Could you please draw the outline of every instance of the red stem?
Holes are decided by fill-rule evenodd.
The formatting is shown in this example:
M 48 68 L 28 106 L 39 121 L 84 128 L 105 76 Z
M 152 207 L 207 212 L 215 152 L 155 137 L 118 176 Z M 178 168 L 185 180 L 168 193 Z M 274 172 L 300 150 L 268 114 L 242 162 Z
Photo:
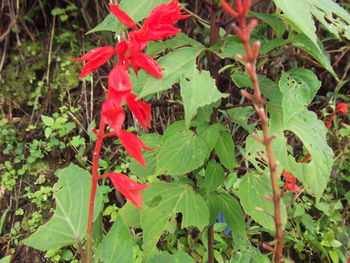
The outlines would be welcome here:
M 93 155 L 92 175 L 92 179 L 90 195 L 89 209 L 87 229 L 86 238 L 86 257 L 87 263 L 91 263 L 91 257 L 92 231 L 93 219 L 95 199 L 98 181 L 99 177 L 98 176 L 99 161 L 102 144 L 102 143 L 104 136 L 105 125 L 105 121 L 101 119 L 99 129 L 97 135 L 97 139 Z

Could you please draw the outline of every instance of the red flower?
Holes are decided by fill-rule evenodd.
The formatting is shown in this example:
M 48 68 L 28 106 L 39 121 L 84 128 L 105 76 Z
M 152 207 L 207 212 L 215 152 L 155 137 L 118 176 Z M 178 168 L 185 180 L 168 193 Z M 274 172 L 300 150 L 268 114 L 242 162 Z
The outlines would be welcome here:
M 108 98 L 109 99 L 105 100 L 102 106 L 102 118 L 109 126 L 113 128 L 115 132 L 119 132 L 124 122 L 125 118 L 125 114 L 123 109 L 121 106 L 115 105 L 114 101 Z
M 336 106 L 336 110 L 334 111 L 339 112 L 340 112 L 344 115 L 347 115 L 348 111 L 348 105 L 344 103 L 341 103 Z
M 132 202 L 136 207 L 141 207 L 139 206 L 143 205 L 142 200 L 142 191 L 140 190 L 147 188 L 148 186 L 149 185 L 140 184 L 126 176 L 126 175 L 118 173 L 111 173 L 102 177 L 109 177 L 111 180 L 114 186 L 124 197 Z
M 135 158 L 137 162 L 139 162 L 142 166 L 146 166 L 142 153 L 141 148 L 149 151 L 154 150 L 148 147 L 134 134 L 130 132 L 124 130 L 120 130 L 119 134 L 118 132 L 118 137 L 125 148 L 131 156 Z
M 330 127 L 335 115 L 336 115 L 337 112 L 341 112 L 343 115 L 347 115 L 348 111 L 348 107 L 347 104 L 343 103 L 341 103 L 337 105 L 335 110 L 331 115 L 329 119 L 326 123 L 325 125 L 327 129 L 328 128 Z
M 152 41 L 159 40 L 163 39 L 167 37 L 174 36 L 181 31 L 173 26 L 178 20 L 187 18 L 190 15 L 182 15 L 180 11 L 182 7 L 178 5 L 178 0 L 174 0 L 169 3 L 165 3 L 161 4 L 153 9 L 148 17 L 145 21 L 143 26 L 140 30 L 135 32 L 135 36 L 138 40 L 147 41 Z
M 301 189 L 296 185 L 297 179 L 290 173 L 284 170 L 282 173 L 282 175 L 284 178 L 285 182 L 283 188 L 291 191 L 297 191 Z
M 107 46 L 105 47 L 101 47 L 93 49 L 84 55 L 80 58 L 73 59 L 73 60 L 78 61 L 83 61 L 87 60 L 88 61 L 84 66 L 80 75 L 80 78 L 83 78 L 97 69 L 102 65 L 107 62 L 107 61 L 116 51 L 115 47 Z
M 146 71 L 150 74 L 157 78 L 161 78 L 162 76 L 162 70 L 158 64 L 153 58 L 146 54 L 139 52 L 134 52 L 130 57 L 130 63 L 134 70 L 136 74 L 140 68 L 144 69 Z
M 141 100 L 135 100 L 136 96 L 135 94 L 131 93 L 130 94 L 126 99 L 126 100 L 128 107 L 136 118 L 140 123 L 142 127 L 146 128 L 150 128 L 151 127 L 150 123 L 152 119 L 151 108 L 149 104 L 144 102 L 140 99 Z
M 112 70 L 109 75 L 108 82 L 108 88 L 110 92 L 129 92 L 132 90 L 132 86 L 130 78 L 127 72 L 122 66 L 118 65 L 116 65 Z
M 122 24 L 123 24 L 128 27 L 133 28 L 131 29 L 136 30 L 136 25 L 134 21 L 129 17 L 129 15 L 119 8 L 117 5 L 113 4 L 109 4 L 110 9 L 112 14 L 116 16 Z

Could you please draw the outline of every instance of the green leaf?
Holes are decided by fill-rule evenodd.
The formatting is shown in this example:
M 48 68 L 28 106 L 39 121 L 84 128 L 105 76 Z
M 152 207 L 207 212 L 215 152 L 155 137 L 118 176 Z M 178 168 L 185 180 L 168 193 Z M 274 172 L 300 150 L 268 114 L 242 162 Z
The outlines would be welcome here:
M 209 222 L 208 208 L 202 197 L 193 190 L 191 186 L 177 182 L 171 183 L 160 182 L 151 184 L 143 193 L 145 206 L 141 209 L 141 223 L 144 233 L 144 250 L 149 257 L 157 251 L 156 244 L 164 231 L 172 229 L 170 222 L 171 219 L 175 218 L 177 213 L 182 213 L 181 227 L 195 226 L 202 230 Z
M 42 115 L 41 114 L 41 118 L 43 122 L 46 126 L 52 126 L 54 123 L 54 119 L 48 116 Z
M 181 251 L 176 252 L 178 253 L 172 255 L 167 253 L 168 252 L 161 252 L 160 254 L 156 255 L 150 259 L 147 263 L 188 263 L 195 263 L 195 261 L 187 254 Z
M 197 125 L 197 133 L 200 138 L 203 139 L 206 144 L 208 153 L 209 152 L 211 152 L 217 143 L 218 140 L 220 135 L 220 130 L 224 130 L 227 129 L 223 126 L 217 123 L 213 124 L 214 125 L 209 125 L 205 123 L 199 123 L 201 124 Z
M 56 175 L 59 179 L 57 183 L 54 186 L 54 196 L 56 204 L 56 209 L 51 219 L 44 225 L 40 226 L 38 230 L 31 236 L 28 239 L 24 240 L 24 244 L 40 250 L 44 250 L 57 249 L 64 246 L 75 244 L 79 241 L 82 241 L 86 233 L 88 211 L 91 182 L 91 176 L 87 171 L 75 165 L 72 164 L 66 168 L 57 171 Z M 95 202 L 94 218 L 96 218 L 101 209 L 102 199 L 100 191 L 97 191 Z
M 289 157 L 290 171 L 308 188 L 315 194 L 317 200 L 319 200 L 327 184 L 333 163 L 333 154 L 332 149 L 328 146 L 326 138 L 327 129 L 322 121 L 318 120 L 317 115 L 313 112 L 304 109 L 304 111 L 289 119 L 284 124 L 284 129 L 294 132 L 296 135 L 302 142 L 312 157 L 311 163 L 302 164 L 295 161 L 293 157 Z
M 194 117 L 198 109 L 199 108 L 212 103 L 224 97 L 227 97 L 228 94 L 224 94 L 218 91 L 216 87 L 215 80 L 211 77 L 209 72 L 205 71 L 199 72 L 196 68 L 192 68 L 192 72 L 182 76 L 180 80 L 181 90 L 181 94 L 183 101 L 185 113 L 185 118 L 186 126 L 188 127 L 192 118 Z
M 137 23 L 143 19 L 149 16 L 149 14 L 153 8 L 160 4 L 164 2 L 170 2 L 170 0 L 122 0 L 118 6 L 124 11 Z M 100 24 L 88 32 L 87 34 L 96 32 L 101 31 L 110 31 L 114 32 L 118 34 L 128 28 L 122 24 L 113 14 L 109 14 Z
M 275 32 L 277 37 L 281 37 L 284 33 L 286 30 L 286 26 L 273 14 L 269 14 L 253 12 L 249 12 L 258 18 L 259 19 L 268 24 Z
M 210 211 L 210 223 L 214 223 L 220 211 L 222 211 L 224 217 L 227 223 L 227 225 L 232 232 L 234 236 L 242 238 L 245 240 L 247 239 L 246 227 L 242 209 L 238 201 L 231 195 L 224 191 L 220 191 L 219 193 L 214 192 L 208 195 L 208 204 Z
M 207 193 L 209 193 L 218 188 L 223 182 L 225 178 L 225 173 L 221 165 L 214 160 L 210 160 L 206 168 L 205 173 L 205 180 L 204 185 L 206 189 Z
M 308 38 L 303 34 L 299 34 L 292 37 L 291 37 L 289 41 L 293 42 L 294 46 L 295 46 L 305 51 L 311 55 L 314 58 L 327 70 L 333 75 L 333 77 L 337 79 L 336 73 L 334 71 L 331 65 L 329 57 L 327 57 L 319 47 L 319 46 L 314 43 Z
M 305 106 L 310 104 L 317 92 L 321 85 L 321 83 L 313 72 L 307 69 L 300 68 L 296 68 L 291 70 L 287 72 L 282 72 L 282 74 L 278 84 L 279 88 L 283 95 L 282 101 L 282 105 L 284 117 L 285 121 L 304 110 Z
M 133 263 L 133 253 L 132 249 L 133 243 L 129 232 L 129 228 L 124 224 L 120 217 L 117 217 L 116 220 L 106 236 L 102 240 L 96 251 L 96 256 L 104 263 L 116 263 L 114 262 Z
M 231 171 L 233 168 L 237 166 L 236 160 L 235 159 L 234 146 L 232 136 L 226 131 L 221 131 L 219 135 L 219 138 L 216 145 L 215 144 L 215 149 L 216 153 L 219 158 L 220 162 L 229 170 Z
M 12 256 L 7 256 L 5 257 L 1 259 L 0 258 L 0 263 L 10 263 L 11 257 Z
M 138 163 L 135 159 L 132 159 L 130 163 L 130 169 L 136 176 L 141 177 L 147 177 L 155 174 L 156 168 L 156 156 L 157 150 L 152 150 L 154 151 L 143 151 L 143 155 L 146 163 L 146 167 L 144 167 Z M 155 134 L 146 134 L 139 137 L 149 148 L 155 149 L 159 143 L 161 137 Z
M 207 150 L 207 147 L 203 139 L 199 137 L 193 132 L 191 130 L 183 129 L 176 133 L 171 136 L 168 136 L 160 146 L 157 152 L 157 169 L 156 174 L 178 175 L 182 175 L 191 171 L 203 165 L 204 161 L 209 153 Z
M 273 231 L 275 231 L 275 226 L 273 218 L 274 212 L 274 205 L 272 201 L 265 198 L 272 198 L 271 180 L 267 174 L 257 174 L 250 172 L 243 176 L 239 188 L 239 195 L 242 206 L 246 213 L 251 216 L 254 220 L 264 227 Z M 284 226 L 286 222 L 287 218 L 286 208 L 283 202 L 280 202 L 282 225 Z
M 330 32 L 339 38 L 339 33 L 350 40 L 350 14 L 338 4 L 331 0 L 309 0 L 311 1 L 297 0 L 291 2 L 287 0 L 274 0 L 276 6 L 282 10 L 286 19 L 297 31 L 304 34 L 313 44 L 313 46 L 307 44 L 309 51 L 313 51 L 313 53 L 322 53 L 318 43 L 318 39 L 316 35 L 316 28 L 312 17 L 314 17 Z M 319 61 L 336 79 L 336 76 L 331 66 L 327 64 L 327 66 Z
M 247 124 L 247 121 L 249 117 L 253 114 L 254 114 L 254 109 L 251 107 L 237 107 L 239 108 L 235 108 L 227 110 L 228 113 L 231 121 L 239 125 L 250 133 L 253 132 L 253 128 L 252 125 Z
M 130 227 L 137 227 L 137 228 L 141 227 L 140 218 L 140 209 L 139 209 L 132 204 L 131 202 L 127 202 L 118 212 L 118 214 L 125 223 Z
M 193 72 L 193 70 L 196 66 L 196 59 L 199 54 L 201 50 L 195 48 L 189 47 L 184 47 L 186 48 L 181 48 L 169 53 L 157 61 L 161 68 L 163 68 L 163 78 L 156 78 L 147 73 L 141 70 L 138 78 L 142 79 L 141 83 L 142 85 L 142 89 L 138 97 L 141 98 L 153 93 L 165 90 L 171 88 L 173 84 L 180 82 L 181 78 Z
M 180 47 L 186 47 L 190 46 L 198 50 L 203 49 L 204 47 L 201 43 L 189 37 L 185 34 L 181 32 L 180 32 L 172 38 L 165 41 L 154 41 L 150 42 L 147 46 L 147 54 L 148 54 L 152 57 L 166 50 L 167 49 L 172 49 L 170 50 L 176 49 Z

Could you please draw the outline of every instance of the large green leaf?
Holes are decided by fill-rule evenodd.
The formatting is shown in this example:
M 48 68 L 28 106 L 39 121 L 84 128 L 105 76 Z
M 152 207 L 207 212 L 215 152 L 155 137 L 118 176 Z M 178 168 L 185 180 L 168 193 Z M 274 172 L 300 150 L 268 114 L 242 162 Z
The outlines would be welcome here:
M 201 50 L 196 48 L 190 47 L 184 47 L 171 52 L 158 60 L 159 65 L 163 68 L 163 78 L 156 78 L 147 73 L 140 70 L 139 77 L 142 81 L 142 89 L 139 95 L 140 98 L 148 95 L 154 93 L 165 90 L 171 88 L 174 83 L 180 82 L 180 79 L 184 76 L 186 76 L 193 71 L 196 66 L 196 59 L 199 54 Z
M 283 112 L 285 121 L 304 110 L 305 106 L 310 104 L 317 92 L 321 85 L 321 83 L 313 72 L 307 69 L 300 68 L 296 68 L 291 70 L 287 72 L 282 72 L 279 82 L 279 90 L 283 93 L 282 104 Z
M 136 23 L 147 17 L 153 8 L 160 4 L 164 2 L 170 2 L 170 0 L 122 0 L 118 6 L 129 15 Z M 126 28 L 113 14 L 109 14 L 100 24 L 87 33 L 92 33 L 100 31 L 110 31 L 114 32 L 118 34 L 125 30 Z
M 318 120 L 316 114 L 310 111 L 304 106 L 300 105 L 300 109 L 297 109 L 299 113 L 295 114 L 291 117 L 285 118 L 283 107 L 292 107 L 295 105 L 282 105 L 282 99 L 285 103 L 290 104 L 291 97 L 286 92 L 282 94 L 279 89 L 272 81 L 265 78 L 259 79 L 259 81 L 264 90 L 269 91 L 266 93 L 269 100 L 267 102 L 267 108 L 269 112 L 269 134 L 277 136 L 272 142 L 273 151 L 277 161 L 279 161 L 278 174 L 284 169 L 290 172 L 295 176 L 315 195 L 318 201 L 326 186 L 329 176 L 331 170 L 333 154 L 331 148 L 327 145 L 326 136 L 327 131 L 322 121 Z M 297 136 L 307 149 L 312 156 L 312 162 L 305 164 L 301 164 L 296 161 L 295 158 L 289 155 L 286 147 L 287 143 L 284 133 L 287 130 L 292 132 Z M 246 158 L 254 165 L 257 170 L 262 170 L 256 160 L 259 157 L 258 152 L 262 152 L 266 155 L 265 146 L 257 142 L 250 136 L 246 139 Z M 307 92 L 308 96 L 299 94 L 298 97 L 305 97 L 305 103 L 311 100 L 316 88 L 317 82 L 313 77 L 309 78 L 307 77 L 302 79 L 309 87 L 314 86 L 311 92 Z M 250 86 L 246 81 L 246 75 L 236 75 L 232 76 L 240 86 Z M 295 89 L 294 92 L 302 92 L 302 89 Z M 257 134 L 261 137 L 263 136 L 258 130 Z
M 274 205 L 272 200 L 267 200 L 267 197 L 272 197 L 271 181 L 269 177 L 266 173 L 262 174 L 257 174 L 250 172 L 243 176 L 239 188 L 239 195 L 241 204 L 247 214 L 251 216 L 254 220 L 263 226 L 273 231 L 275 230 L 274 219 L 273 220 L 274 210 Z M 281 210 L 282 224 L 285 225 L 287 219 L 287 215 L 286 208 L 283 202 L 280 202 Z
M 141 227 L 140 222 L 141 222 L 140 215 L 140 209 L 134 206 L 131 202 L 127 202 L 119 211 L 118 214 L 126 225 L 130 227 L 135 227 L 139 228 Z
M 197 130 L 196 130 L 199 137 L 203 139 L 206 144 L 208 153 L 209 152 L 211 152 L 215 146 L 219 138 L 220 132 L 220 130 L 225 130 L 226 128 L 220 124 L 216 123 L 212 125 L 208 125 L 207 123 L 199 123 L 201 124 L 197 125 Z
M 243 241 L 247 239 L 246 227 L 242 209 L 238 201 L 231 195 L 224 191 L 214 192 L 208 195 L 208 204 L 210 211 L 210 223 L 214 223 L 220 211 L 222 212 L 225 219 L 229 228 L 232 232 L 235 237 L 242 238 Z
M 57 171 L 56 175 L 59 179 L 57 183 L 54 186 L 54 196 L 56 204 L 56 209 L 51 219 L 44 225 L 40 227 L 34 234 L 24 241 L 24 244 L 35 248 L 41 250 L 57 249 L 64 246 L 75 244 L 79 241 L 82 241 L 85 236 L 86 231 L 91 182 L 91 175 L 85 170 L 75 165 L 72 164 L 66 168 Z M 95 202 L 95 209 L 94 213 L 96 218 L 101 209 L 101 200 L 102 200 L 100 191 L 97 191 Z
M 130 234 L 129 229 L 123 222 L 119 216 L 118 216 L 112 227 L 109 231 L 107 235 L 103 238 L 96 251 L 96 257 L 100 259 L 104 263 L 112 263 L 119 262 L 128 263 L 132 263 L 133 257 L 133 253 L 132 249 L 133 243 Z
M 206 168 L 205 173 L 205 178 L 204 185 L 206 189 L 207 193 L 209 193 L 214 190 L 218 188 L 223 182 L 225 178 L 225 173 L 221 165 L 214 160 L 210 160 Z
M 156 255 L 150 259 L 147 263 L 194 263 L 195 261 L 187 254 L 181 251 L 176 252 L 178 253 L 172 255 L 167 253 L 168 252 L 161 252 L 160 254 Z
M 284 123 L 284 129 L 291 131 L 300 139 L 312 157 L 312 161 L 310 163 L 302 164 L 295 161 L 293 157 L 289 156 L 290 171 L 308 188 L 315 194 L 317 200 L 319 200 L 327 184 L 331 170 L 333 161 L 333 154 L 332 149 L 328 146 L 326 138 L 327 129 L 322 121 L 318 120 L 317 115 L 313 112 L 303 109 L 305 110 Z
M 205 141 L 192 131 L 185 128 L 183 128 L 170 136 L 169 135 L 159 147 L 156 158 L 157 158 L 157 169 L 156 174 L 178 175 L 182 175 L 191 171 L 197 168 L 203 164 L 208 154 L 207 147 Z
M 228 94 L 224 94 L 218 91 L 215 84 L 215 80 L 211 77 L 209 72 L 205 71 L 199 72 L 196 68 L 192 68 L 192 72 L 182 76 L 180 80 L 181 90 L 181 94 L 183 101 L 185 113 L 185 118 L 186 126 L 188 127 L 192 118 L 194 117 L 198 109 L 199 108 L 212 103 L 224 97 L 227 97 Z
M 348 12 L 332 0 L 311 0 L 307 1 L 303 0 L 293 0 L 292 2 L 288 0 L 274 0 L 276 6 L 282 10 L 287 21 L 298 31 L 306 35 L 306 36 L 314 45 L 313 47 L 309 47 L 309 50 L 318 53 L 322 53 L 322 52 L 318 43 L 318 39 L 316 35 L 316 28 L 313 20 L 313 16 L 324 25 L 327 30 L 339 38 L 339 33 L 350 40 L 350 16 Z M 335 76 L 333 69 L 325 67 Z M 321 62 L 324 67 L 325 65 Z
M 181 227 L 195 226 L 202 230 L 209 222 L 209 214 L 207 205 L 201 196 L 195 192 L 193 190 L 191 186 L 177 182 L 171 183 L 160 182 L 151 184 L 148 188 L 144 190 L 144 197 L 143 197 L 145 205 L 141 211 L 141 224 L 144 232 L 144 250 L 148 257 L 157 252 L 156 244 L 164 231 L 173 229 L 171 221 L 175 217 L 177 213 L 182 213 Z
M 337 79 L 336 73 L 334 71 L 330 62 L 330 58 L 326 56 L 320 48 L 305 35 L 301 33 L 291 37 L 288 41 L 292 42 L 294 46 L 295 46 L 307 52 L 308 53 L 315 59 L 326 69 Z
M 224 166 L 231 171 L 233 168 L 237 166 L 237 163 L 235 157 L 233 140 L 231 135 L 226 131 L 220 131 L 218 140 L 216 146 L 215 144 L 215 149 L 216 153 L 219 158 L 219 159 Z

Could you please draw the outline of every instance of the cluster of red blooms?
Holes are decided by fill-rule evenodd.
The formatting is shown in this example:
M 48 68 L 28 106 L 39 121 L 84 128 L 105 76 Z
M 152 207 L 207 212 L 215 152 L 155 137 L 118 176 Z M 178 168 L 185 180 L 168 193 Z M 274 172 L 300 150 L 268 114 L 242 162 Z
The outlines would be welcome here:
M 152 118 L 150 105 L 141 100 L 136 100 L 136 96 L 132 91 L 132 85 L 128 72 L 130 65 L 136 74 L 141 68 L 157 78 L 162 78 L 162 69 L 153 58 L 146 54 L 142 53 L 149 41 L 155 41 L 176 35 L 180 30 L 173 26 L 179 20 L 189 16 L 181 14 L 181 7 L 178 3 L 178 0 L 174 0 L 168 4 L 163 3 L 153 9 L 141 28 L 137 29 L 136 23 L 122 10 L 117 5 L 113 4 L 109 5 L 111 13 L 117 17 L 121 23 L 134 31 L 128 33 L 128 40 L 121 41 L 115 47 L 109 46 L 101 47 L 93 49 L 80 58 L 74 59 L 77 61 L 87 61 L 82 70 L 79 78 L 83 78 L 97 69 L 109 60 L 114 53 L 118 56 L 118 62 L 111 71 L 108 78 L 108 86 L 107 97 L 102 106 L 102 112 L 101 121 L 108 124 L 114 131 L 111 135 L 116 135 L 130 155 L 136 159 L 141 165 L 146 166 L 141 149 L 150 150 L 136 135 L 121 128 L 125 119 L 125 114 L 122 105 L 124 101 L 142 127 L 147 128 L 151 127 L 150 123 Z M 128 199 L 136 206 L 140 206 L 142 202 L 140 190 L 148 186 L 139 184 L 122 174 L 115 173 L 111 173 L 103 176 L 111 179 L 115 187 Z
M 286 190 L 294 191 L 298 191 L 300 189 L 296 184 L 296 178 L 290 173 L 284 170 L 282 173 L 285 183 L 282 189 L 282 193 Z M 347 104 L 343 103 L 341 103 L 336 106 L 335 110 L 331 115 L 329 119 L 325 124 L 326 128 L 328 128 L 330 127 L 335 115 L 339 112 L 340 112 L 344 115 L 347 115 L 348 111 L 348 107 Z M 310 157 L 311 159 L 311 154 L 307 154 L 303 159 L 301 162 L 301 163 L 305 163 Z

